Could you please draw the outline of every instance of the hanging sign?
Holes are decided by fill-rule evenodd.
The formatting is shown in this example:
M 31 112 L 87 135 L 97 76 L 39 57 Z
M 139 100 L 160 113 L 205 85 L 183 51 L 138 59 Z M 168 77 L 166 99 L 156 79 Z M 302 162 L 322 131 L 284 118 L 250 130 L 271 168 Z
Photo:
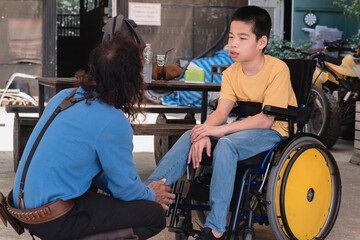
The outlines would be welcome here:
M 159 3 L 145 3 L 133 2 L 129 2 L 129 19 L 130 19 L 134 20 L 136 24 L 141 25 L 160 26 L 161 24 L 161 4 Z

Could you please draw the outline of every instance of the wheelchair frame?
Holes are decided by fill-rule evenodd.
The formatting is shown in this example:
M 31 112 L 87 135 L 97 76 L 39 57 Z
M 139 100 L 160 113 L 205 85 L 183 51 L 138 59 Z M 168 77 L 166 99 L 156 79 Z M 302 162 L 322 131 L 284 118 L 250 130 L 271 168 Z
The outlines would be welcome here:
M 265 196 L 264 188 L 266 183 L 269 179 L 269 173 L 272 166 L 276 165 L 277 155 L 281 155 L 284 151 L 284 148 L 288 147 L 292 142 L 301 141 L 302 138 L 316 139 L 320 144 L 320 141 L 317 136 L 310 134 L 304 134 L 302 133 L 277 144 L 268 152 L 260 167 L 250 167 L 245 170 L 241 177 L 240 185 L 238 186 L 239 192 L 234 198 L 236 197 L 235 205 L 233 205 L 233 211 L 226 235 L 226 239 L 230 239 L 233 234 L 235 239 L 239 239 L 240 230 L 243 230 L 243 239 L 255 239 L 255 234 L 253 226 L 255 222 L 268 225 L 269 221 L 267 214 L 263 213 L 259 215 L 254 213 L 260 203 L 264 209 L 271 203 Z M 191 191 L 186 197 L 182 197 L 185 181 L 181 181 L 179 190 L 176 194 L 176 202 L 171 206 L 167 212 L 168 217 L 172 209 L 169 231 L 175 232 L 180 236 L 185 236 L 185 237 L 176 239 L 186 239 L 187 236 L 193 236 L 200 231 L 194 230 L 192 222 L 192 210 L 201 211 L 209 211 L 211 207 L 198 204 L 191 204 Z M 340 175 L 336 164 L 333 159 L 332 165 L 337 179 L 334 183 L 338 195 L 331 207 L 332 209 L 329 218 L 330 223 L 325 230 L 320 239 L 324 239 L 327 236 L 335 222 L 339 210 L 341 198 L 341 188 Z M 289 238 L 277 238 L 280 239 L 297 239 L 291 231 L 288 225 L 284 224 L 286 231 L 284 234 Z M 323 145 L 315 144 L 306 144 L 303 146 L 308 146 L 326 150 Z M 195 171 L 192 171 L 190 182 L 194 182 Z M 173 193 L 175 193 L 177 183 L 173 183 Z M 243 229 L 239 228 L 239 222 L 244 222 Z M 284 223 L 284 214 L 282 214 L 281 218 Z M 174 226 L 176 221 L 178 226 Z M 251 238 L 246 236 L 251 234 Z M 257 178 L 260 177 L 262 181 Z

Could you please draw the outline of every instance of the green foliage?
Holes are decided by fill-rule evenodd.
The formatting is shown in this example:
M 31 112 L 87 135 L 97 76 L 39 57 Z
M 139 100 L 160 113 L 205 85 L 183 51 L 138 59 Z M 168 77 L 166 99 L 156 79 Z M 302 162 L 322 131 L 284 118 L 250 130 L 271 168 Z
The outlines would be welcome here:
M 342 9 L 344 15 L 349 17 L 354 18 L 360 19 L 360 0 L 334 0 L 333 3 L 338 6 L 338 8 Z
M 283 39 L 283 36 L 275 36 L 272 32 L 271 34 L 268 43 L 268 44 L 265 50 L 265 54 L 269 54 L 270 55 L 281 59 L 296 58 L 301 58 L 301 54 L 297 52 L 295 52 L 285 49 L 280 48 L 280 46 L 286 46 L 300 49 L 306 51 L 308 51 L 315 43 L 309 40 L 301 40 L 297 43 L 288 41 L 288 40 Z
M 360 41 L 360 33 L 356 33 L 358 34 L 353 35 L 351 39 L 350 40 L 351 43 L 355 45 L 357 45 Z
M 73 15 L 77 15 L 80 14 L 80 4 L 79 0 L 58 0 L 57 3 L 57 14 Z

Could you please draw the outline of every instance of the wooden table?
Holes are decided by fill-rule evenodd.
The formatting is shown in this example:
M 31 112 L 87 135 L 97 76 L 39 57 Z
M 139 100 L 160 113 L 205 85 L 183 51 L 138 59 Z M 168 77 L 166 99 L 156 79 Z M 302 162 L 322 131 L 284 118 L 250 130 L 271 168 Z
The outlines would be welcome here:
M 145 83 L 143 87 L 147 90 L 151 90 L 184 91 L 202 91 L 201 117 L 201 123 L 205 122 L 207 115 L 207 100 L 209 91 L 220 91 L 221 85 L 217 83 L 187 83 L 180 81 L 175 81 L 153 81 L 150 83 Z M 48 78 L 38 77 L 39 85 L 39 111 L 40 117 L 44 109 L 44 99 L 45 101 L 44 92 L 45 86 L 55 88 L 55 92 L 57 93 L 63 89 L 68 88 L 74 87 L 77 81 L 75 78 Z

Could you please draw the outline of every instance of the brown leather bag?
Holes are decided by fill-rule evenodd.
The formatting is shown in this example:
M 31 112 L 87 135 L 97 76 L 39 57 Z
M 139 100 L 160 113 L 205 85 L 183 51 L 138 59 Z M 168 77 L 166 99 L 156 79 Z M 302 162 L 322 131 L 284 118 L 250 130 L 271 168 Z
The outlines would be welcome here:
M 8 226 L 7 223 L 11 223 L 10 224 L 15 231 L 20 235 L 23 233 L 24 233 L 24 228 L 22 227 L 17 219 L 10 215 L 7 209 L 8 204 L 4 195 L 0 192 L 0 217 L 2 221 L 6 227 Z

